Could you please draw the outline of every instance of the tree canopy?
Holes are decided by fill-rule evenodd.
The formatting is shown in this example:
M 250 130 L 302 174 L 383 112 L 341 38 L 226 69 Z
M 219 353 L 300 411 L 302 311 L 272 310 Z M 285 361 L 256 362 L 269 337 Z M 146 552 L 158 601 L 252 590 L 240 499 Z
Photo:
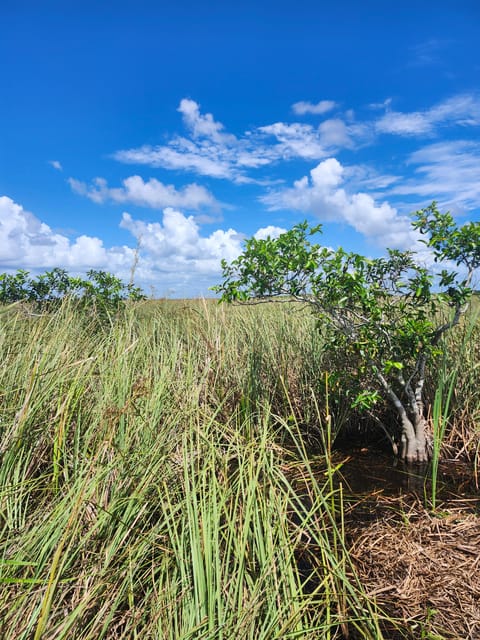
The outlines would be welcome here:
M 276 300 L 297 301 L 310 305 L 330 348 L 343 351 L 355 364 L 357 390 L 355 402 L 370 410 L 380 396 L 386 398 L 395 409 L 401 425 L 400 456 L 410 462 L 427 460 L 429 456 L 429 443 L 424 392 L 426 365 L 443 350 L 442 336 L 459 322 L 472 293 L 472 277 L 480 262 L 480 222 L 471 222 L 459 227 L 449 212 L 440 213 L 435 202 L 412 215 L 412 225 L 419 233 L 421 241 L 430 249 L 435 270 L 422 264 L 414 252 L 388 249 L 385 257 L 371 258 L 339 248 L 335 250 L 314 243 L 313 237 L 321 232 L 321 225 L 311 227 L 304 221 L 276 238 L 248 239 L 242 254 L 231 263 L 222 262 L 223 283 L 214 288 L 224 301 L 239 302 Z

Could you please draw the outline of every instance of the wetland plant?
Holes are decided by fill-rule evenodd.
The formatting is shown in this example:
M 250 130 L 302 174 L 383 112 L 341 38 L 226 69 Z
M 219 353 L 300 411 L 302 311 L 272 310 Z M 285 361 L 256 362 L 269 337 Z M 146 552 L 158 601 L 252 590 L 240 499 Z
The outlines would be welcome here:
M 334 250 L 311 242 L 310 238 L 321 231 L 321 225 L 311 228 L 305 221 L 276 238 L 248 239 L 243 253 L 231 263 L 223 262 L 223 283 L 214 288 L 223 301 L 296 301 L 309 306 L 315 315 L 327 349 L 333 354 L 332 363 L 341 352 L 340 367 L 329 376 L 351 393 L 352 406 L 365 409 L 381 424 L 376 408 L 382 398 L 395 410 L 399 427 L 395 424 L 384 427 L 398 442 L 399 457 L 409 463 L 426 463 L 432 456 L 432 447 L 428 418 L 431 409 L 426 403 L 424 390 L 427 369 L 446 349 L 445 334 L 458 325 L 472 295 L 472 277 L 480 262 L 480 222 L 471 222 L 459 227 L 449 213 L 443 213 L 433 204 L 413 214 L 412 224 L 439 270 L 431 271 L 414 252 L 388 249 L 386 257 L 370 258 L 338 248 Z

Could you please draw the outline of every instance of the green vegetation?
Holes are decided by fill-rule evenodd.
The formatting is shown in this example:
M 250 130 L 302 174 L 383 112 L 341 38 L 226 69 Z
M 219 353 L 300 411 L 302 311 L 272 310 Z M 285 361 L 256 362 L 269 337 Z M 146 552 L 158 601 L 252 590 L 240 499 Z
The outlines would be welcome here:
M 4 639 L 57 638 L 238 638 L 334 637 L 338 627 L 349 624 L 371 638 L 377 638 L 375 613 L 353 577 L 346 576 L 348 564 L 340 528 L 330 507 L 337 502 L 336 492 L 312 476 L 302 447 L 290 452 L 280 443 L 279 430 L 294 437 L 293 427 L 275 417 L 265 395 L 260 396 L 254 378 L 268 374 L 284 337 L 295 330 L 286 317 L 234 313 L 227 319 L 216 305 L 181 308 L 160 305 L 152 311 L 132 308 L 107 334 L 78 321 L 78 308 L 68 299 L 56 313 L 32 317 L 13 307 L 2 311 L 1 448 L 0 485 L 0 634 Z M 289 480 L 289 471 L 302 462 L 310 491 L 304 502 Z M 308 581 L 315 584 L 307 595 L 296 560 L 301 553 L 311 557 Z M 257 353 L 252 359 L 249 340 L 254 328 L 258 337 Z M 301 321 L 300 330 L 308 336 L 308 322 Z M 318 551 L 318 557 L 308 551 L 307 542 Z
M 60 305 L 64 297 L 74 300 L 79 307 L 93 311 L 97 317 L 104 318 L 116 313 L 123 308 L 125 300 L 138 301 L 145 298 L 141 289 L 130 284 L 126 285 L 117 277 L 107 272 L 99 270 L 89 270 L 86 278 L 70 276 L 64 269 L 56 268 L 32 278 L 27 270 L 19 270 L 14 274 L 0 273 L 0 304 L 11 304 L 21 302 L 28 303 L 38 310 L 49 310 Z
M 140 291 L 105 272 L 89 271 L 87 281 L 57 269 L 32 279 L 26 271 L 0 275 L 0 483 L 0 635 L 7 640 L 223 639 L 354 638 L 411 637 L 409 629 L 433 629 L 431 615 L 405 626 L 388 600 L 380 607 L 363 586 L 349 550 L 344 493 L 332 447 L 337 432 L 348 432 L 367 419 L 367 431 L 379 425 L 392 434 L 399 418 L 385 400 L 395 398 L 412 413 L 409 395 L 415 392 L 417 411 L 431 405 L 434 434 L 431 507 L 436 508 L 438 466 L 442 448 L 477 463 L 480 407 L 478 376 L 480 333 L 475 311 L 461 319 L 470 291 L 470 275 L 439 274 L 444 293 L 433 293 L 431 276 L 408 255 L 392 251 L 386 260 L 370 260 L 341 251 L 331 252 L 309 243 L 309 227 L 301 224 L 277 240 L 249 241 L 245 254 L 226 270 L 225 299 L 287 295 L 285 305 L 228 306 L 210 302 L 145 301 Z M 416 222 L 438 257 L 464 262 L 479 246 L 467 244 L 473 233 L 452 228 L 453 221 L 430 208 Z M 460 257 L 444 239 L 449 233 L 465 250 Z M 416 434 L 415 456 L 407 446 L 406 459 L 422 459 Z M 427 375 L 426 360 L 437 362 L 437 376 Z M 291 298 L 307 302 L 314 314 L 293 304 Z M 277 280 L 269 280 L 273 264 Z M 403 386 L 403 396 L 392 384 Z
M 445 351 L 444 334 L 458 325 L 472 295 L 472 276 L 480 264 L 480 223 L 471 222 L 459 228 L 449 213 L 441 214 L 434 203 L 430 207 L 416 212 L 412 225 L 423 237 L 441 271 L 433 275 L 411 251 L 388 250 L 387 258 L 372 259 L 340 249 L 334 250 L 311 243 L 309 238 L 321 230 L 320 226 L 309 228 L 305 222 L 274 239 L 249 239 L 242 255 L 230 264 L 222 262 L 224 282 L 215 288 L 226 302 L 276 299 L 298 301 L 311 307 L 334 359 L 340 354 L 340 366 L 333 372 L 342 386 L 352 391 L 354 406 L 364 407 L 381 425 L 375 406 L 381 396 L 388 400 L 396 412 L 400 426 L 400 457 L 408 462 L 427 462 L 431 456 L 432 446 L 428 431 L 429 406 L 425 401 L 424 389 L 428 365 L 434 363 Z M 393 432 L 389 424 L 384 430 Z
M 394 625 L 365 593 L 349 555 L 346 540 L 343 496 L 334 461 L 328 456 L 312 463 L 312 454 L 330 446 L 329 428 L 357 423 L 356 411 L 327 374 L 332 366 L 311 314 L 290 304 L 237 307 L 208 302 L 145 302 L 127 306 L 123 315 L 100 331 L 94 318 L 67 297 L 55 311 L 29 315 L 21 305 L 6 306 L 0 312 L 0 457 L 0 636 L 6 640 L 192 639 L 389 638 Z M 459 342 L 450 344 L 448 368 L 457 370 L 456 392 L 451 399 L 444 445 L 473 458 L 478 437 L 480 395 L 478 382 L 479 328 L 474 324 Z M 427 393 L 434 393 L 427 378 Z

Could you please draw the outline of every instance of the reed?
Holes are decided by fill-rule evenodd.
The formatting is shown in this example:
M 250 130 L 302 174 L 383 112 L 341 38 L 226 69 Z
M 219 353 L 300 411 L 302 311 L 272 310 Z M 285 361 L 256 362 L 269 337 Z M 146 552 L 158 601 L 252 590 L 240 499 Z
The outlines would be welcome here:
M 357 582 L 347 575 L 341 530 L 331 509 L 338 499 L 330 483 L 319 483 L 308 469 L 305 449 L 293 452 L 280 444 L 292 426 L 272 410 L 287 404 L 280 382 L 286 379 L 296 403 L 300 392 L 298 373 L 288 370 L 289 357 L 311 328 L 309 318 L 236 309 L 228 319 L 223 308 L 205 303 L 183 308 L 135 308 L 106 330 L 86 321 L 67 303 L 56 314 L 32 317 L 12 308 L 2 315 L 0 518 L 0 634 L 5 640 L 151 638 L 335 638 L 341 628 L 360 628 L 365 637 L 377 638 L 375 613 Z M 309 478 L 309 499 L 303 502 L 291 481 L 298 465 Z M 310 555 L 308 576 L 299 571 L 299 556 Z M 309 539 L 319 552 L 314 561 Z
M 327 359 L 310 314 L 286 306 L 224 307 L 212 302 L 163 301 L 132 306 L 106 329 L 83 317 L 67 302 L 56 313 L 32 317 L 17 307 L 2 310 L 0 340 L 0 598 L 0 636 L 6 640 L 193 639 L 382 638 L 384 616 L 362 589 L 346 547 L 343 519 L 343 497 L 330 456 L 324 458 L 322 472 L 311 464 L 312 447 L 321 452 L 323 432 L 330 451 L 334 434 L 329 407 L 325 407 Z M 472 380 L 465 380 L 463 369 L 458 375 L 457 388 L 472 390 L 468 400 L 471 410 L 479 410 Z M 452 416 L 459 406 L 453 393 Z M 447 428 L 446 444 L 453 442 Z

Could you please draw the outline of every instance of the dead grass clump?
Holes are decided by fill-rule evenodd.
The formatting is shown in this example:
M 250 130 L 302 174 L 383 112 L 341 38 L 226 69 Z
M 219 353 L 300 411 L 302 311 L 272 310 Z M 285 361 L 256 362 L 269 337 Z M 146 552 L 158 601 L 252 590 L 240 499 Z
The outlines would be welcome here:
M 357 531 L 351 531 L 354 542 L 350 551 L 361 581 L 367 593 L 376 599 L 378 605 L 393 617 L 403 619 L 413 638 L 452 638 L 464 640 L 477 640 L 480 636 L 480 518 L 478 514 L 459 508 L 434 516 L 418 505 L 408 513 L 397 514 L 359 527 Z

